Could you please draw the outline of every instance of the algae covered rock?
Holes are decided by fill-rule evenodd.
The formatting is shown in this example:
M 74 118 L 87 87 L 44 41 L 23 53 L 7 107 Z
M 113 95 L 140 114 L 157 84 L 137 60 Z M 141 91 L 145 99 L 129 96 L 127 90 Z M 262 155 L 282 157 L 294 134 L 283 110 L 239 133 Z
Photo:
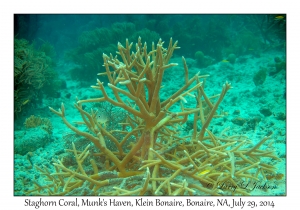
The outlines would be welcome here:
M 267 69 L 262 67 L 259 68 L 261 69 L 257 72 L 256 73 L 253 78 L 253 82 L 254 82 L 256 86 L 262 85 L 266 79 L 267 75 Z
M 234 64 L 236 60 L 236 55 L 232 53 L 230 55 L 229 53 L 227 60 L 232 64 Z
M 197 51 L 195 54 L 195 59 L 197 63 L 197 66 L 200 68 L 205 68 L 215 63 L 216 63 L 215 59 L 212 58 L 212 57 L 204 55 L 205 54 L 201 51 Z
M 232 118 L 231 122 L 237 125 L 242 126 L 247 122 L 247 119 L 241 117 L 237 117 L 233 119 Z
M 43 129 L 39 128 L 41 127 L 35 127 L 37 128 L 32 128 L 28 129 L 25 131 L 15 131 L 14 136 L 14 153 L 17 154 L 24 155 L 28 153 L 28 152 L 32 152 L 36 150 L 41 147 L 44 147 L 51 140 L 51 136 L 48 132 Z

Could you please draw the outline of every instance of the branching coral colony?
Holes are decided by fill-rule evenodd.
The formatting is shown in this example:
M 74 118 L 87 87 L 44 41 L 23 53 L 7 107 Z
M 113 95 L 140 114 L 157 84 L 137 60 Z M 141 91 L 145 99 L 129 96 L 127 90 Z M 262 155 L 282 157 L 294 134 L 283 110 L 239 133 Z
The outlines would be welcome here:
M 78 100 L 75 107 L 79 112 L 88 131 L 81 131 L 67 120 L 64 105 L 57 111 L 50 107 L 51 111 L 62 118 L 63 122 L 74 132 L 92 142 L 82 151 L 78 151 L 73 143 L 73 149 L 67 150 L 74 154 L 77 163 L 76 167 L 66 167 L 61 159 L 54 162 L 55 173 L 46 168 L 35 167 L 46 176 L 50 184 L 43 186 L 35 181 L 35 188 L 29 191 L 28 194 L 73 195 L 233 195 L 247 195 L 251 193 L 247 189 L 220 188 L 221 183 L 226 183 L 226 186 L 238 186 L 238 182 L 242 180 L 246 182 L 260 180 L 270 174 L 275 174 L 274 159 L 280 160 L 271 150 L 261 150 L 260 146 L 271 137 L 269 135 L 253 146 L 245 137 L 238 136 L 226 137 L 216 137 L 208 128 L 213 117 L 217 116 L 216 110 L 231 86 L 228 82 L 225 83 L 220 94 L 213 97 L 208 97 L 204 90 L 205 81 L 208 75 L 196 75 L 189 78 L 187 65 L 183 56 L 182 58 L 185 73 L 184 84 L 177 92 L 165 99 L 160 98 L 160 94 L 164 72 L 177 64 L 169 62 L 174 50 L 179 48 L 171 39 L 168 48 L 163 47 L 164 42 L 160 39 L 156 47 L 152 42 L 152 49 L 148 51 L 146 42 L 143 46 L 140 37 L 135 47 L 136 51 L 130 54 L 133 44 L 126 41 L 125 47 L 118 43 L 118 53 L 122 61 L 111 55 L 103 55 L 106 72 L 98 74 L 108 76 L 109 82 L 108 86 L 115 96 L 109 96 L 102 82 L 97 79 L 97 85 L 91 87 L 102 92 L 103 97 L 85 100 Z M 107 130 L 105 126 L 97 121 L 97 112 L 93 109 L 89 111 L 83 109 L 83 104 L 107 102 L 126 111 L 127 117 L 125 122 L 120 122 L 124 129 L 116 130 Z M 181 136 L 176 128 L 186 123 L 189 115 L 193 118 L 193 132 L 187 136 Z M 183 107 L 187 97 L 193 97 L 196 102 L 193 108 Z M 177 112 L 170 111 L 176 102 L 180 103 L 181 111 Z M 94 146 L 99 149 L 100 153 L 91 153 L 89 149 Z M 89 173 L 83 162 L 89 158 L 90 166 Z M 202 124 L 201 129 L 197 132 L 197 124 Z M 115 145 L 114 147 L 107 147 L 108 142 Z M 129 99 L 124 102 L 124 96 Z M 97 163 L 96 158 L 102 161 Z

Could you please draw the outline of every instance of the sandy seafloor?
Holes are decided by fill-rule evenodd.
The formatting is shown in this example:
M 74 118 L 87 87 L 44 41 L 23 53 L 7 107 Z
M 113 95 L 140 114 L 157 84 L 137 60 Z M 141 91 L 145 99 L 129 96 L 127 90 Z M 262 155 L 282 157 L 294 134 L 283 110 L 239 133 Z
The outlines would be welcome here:
M 218 112 L 226 113 L 226 117 L 213 119 L 209 129 L 216 135 L 220 134 L 222 131 L 224 135 L 246 135 L 254 144 L 261 140 L 267 134 L 273 132 L 272 138 L 265 143 L 260 149 L 265 149 L 270 146 L 282 161 L 276 161 L 277 172 L 284 175 L 283 179 L 271 181 L 277 185 L 276 189 L 268 190 L 252 190 L 251 195 L 286 195 L 286 120 L 277 118 L 280 113 L 286 114 L 286 71 L 282 70 L 273 76 L 268 75 L 265 82 L 261 85 L 257 87 L 253 81 L 253 77 L 260 67 L 268 67 L 269 71 L 274 70 L 274 57 L 284 58 L 285 54 L 282 52 L 274 52 L 262 54 L 258 57 L 251 55 L 239 57 L 233 65 L 228 62 L 220 62 L 203 69 L 196 68 L 196 61 L 190 58 L 186 58 L 189 69 L 189 78 L 198 72 L 211 75 L 206 80 L 205 91 L 209 96 L 217 94 L 221 92 L 222 86 L 226 81 L 230 82 L 233 88 L 227 94 L 219 107 Z M 71 122 L 81 119 L 79 114 L 73 106 L 76 96 L 80 99 L 84 99 L 101 96 L 101 92 L 91 88 L 89 84 L 83 84 L 77 81 L 73 81 L 68 74 L 68 70 L 74 66 L 69 63 L 65 63 L 61 62 L 57 67 L 60 77 L 66 81 L 67 85 L 67 89 L 61 90 L 61 98 L 51 99 L 43 98 L 43 103 L 36 111 L 35 115 L 48 118 L 52 121 L 53 131 L 51 139 L 45 146 L 24 155 L 14 154 L 14 191 L 15 195 L 23 195 L 28 190 L 32 188 L 34 179 L 41 185 L 45 177 L 38 172 L 32 165 L 43 166 L 53 168 L 52 163 L 52 158 L 57 158 L 60 153 L 65 149 L 66 145 L 62 137 L 67 133 L 72 132 L 65 126 L 60 118 L 49 111 L 48 107 L 50 106 L 56 109 L 60 108 L 60 104 L 63 102 L 65 106 L 67 119 Z M 161 97 L 165 97 L 168 93 L 176 91 L 184 82 L 184 72 L 181 57 L 172 57 L 171 62 L 180 64 L 166 71 L 162 85 L 166 85 L 161 91 Z M 247 129 L 246 124 L 242 125 L 237 125 L 232 122 L 233 118 L 240 117 L 248 120 L 258 116 L 262 119 L 254 129 Z M 22 122 L 15 122 L 15 134 L 14 138 L 19 138 L 29 130 L 22 126 L 24 118 Z M 265 116 L 259 111 L 263 108 L 268 109 L 273 113 L 269 116 Z M 194 103 L 193 97 L 186 97 L 188 104 Z M 106 89 L 110 95 L 111 91 L 106 86 Z M 72 94 L 70 98 L 65 97 L 68 94 Z M 175 105 L 179 108 L 179 102 Z

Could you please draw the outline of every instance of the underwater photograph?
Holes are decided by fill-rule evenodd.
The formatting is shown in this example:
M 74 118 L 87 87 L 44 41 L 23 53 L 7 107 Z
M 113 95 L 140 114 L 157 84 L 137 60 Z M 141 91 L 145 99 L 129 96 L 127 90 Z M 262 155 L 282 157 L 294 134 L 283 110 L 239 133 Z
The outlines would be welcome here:
M 287 14 L 14 14 L 14 60 L 14 145 L 14 196 L 286 196 L 286 30 Z

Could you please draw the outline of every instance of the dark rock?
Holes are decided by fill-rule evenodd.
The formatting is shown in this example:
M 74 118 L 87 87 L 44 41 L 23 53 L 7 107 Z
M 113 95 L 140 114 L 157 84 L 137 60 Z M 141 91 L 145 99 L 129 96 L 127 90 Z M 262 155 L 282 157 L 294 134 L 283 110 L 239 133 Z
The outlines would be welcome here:
M 71 95 L 71 93 L 67 93 L 65 97 L 69 99 L 70 99 Z
M 232 118 L 231 122 L 237 125 L 242 126 L 247 122 L 247 119 L 241 117 L 237 117 L 233 119 Z
M 282 121 L 286 120 L 286 115 L 283 113 L 281 112 L 276 114 L 276 119 L 278 120 L 282 120 Z
M 271 110 L 268 108 L 264 107 L 259 110 L 261 114 L 262 114 L 267 117 L 267 116 L 271 116 L 272 114 Z

